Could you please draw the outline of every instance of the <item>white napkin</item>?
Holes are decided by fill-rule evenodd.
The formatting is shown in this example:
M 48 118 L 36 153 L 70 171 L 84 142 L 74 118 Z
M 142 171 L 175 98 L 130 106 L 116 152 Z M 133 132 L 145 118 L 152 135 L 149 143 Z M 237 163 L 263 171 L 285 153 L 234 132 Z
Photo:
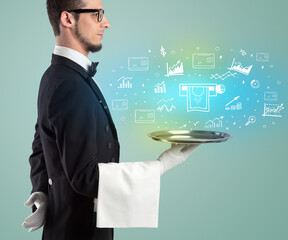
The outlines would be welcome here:
M 158 216 L 160 187 L 160 161 L 148 161 L 144 162 L 106 163 L 98 163 L 99 171 L 99 176 L 98 199 L 95 206 L 97 213 L 97 228 L 122 228 L 143 227 L 158 228 Z

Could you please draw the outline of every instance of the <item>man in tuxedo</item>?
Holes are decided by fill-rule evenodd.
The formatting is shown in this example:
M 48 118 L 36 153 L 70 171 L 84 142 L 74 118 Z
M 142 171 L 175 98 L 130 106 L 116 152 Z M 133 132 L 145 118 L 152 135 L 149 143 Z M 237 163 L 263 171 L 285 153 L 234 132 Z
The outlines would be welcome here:
M 104 32 L 110 25 L 104 14 L 103 6 L 100 0 L 47 0 L 47 11 L 56 39 L 56 44 L 52 57 L 51 64 L 42 77 L 39 89 L 38 100 L 38 115 L 32 147 L 33 152 L 29 159 L 31 170 L 32 194 L 24 205 L 32 206 L 33 212 L 23 223 L 23 227 L 28 228 L 33 231 L 44 225 L 42 239 L 49 240 L 87 240 L 113 240 L 113 228 L 96 228 L 96 214 L 94 210 L 94 200 L 98 195 L 99 171 L 98 164 L 119 163 L 119 144 L 116 129 L 112 119 L 106 102 L 97 84 L 93 79 L 98 63 L 91 63 L 88 58 L 89 52 L 96 52 L 100 50 Z M 160 169 L 162 174 L 166 171 L 184 161 L 191 153 L 195 147 L 176 146 L 164 152 L 159 158 L 157 162 L 161 162 Z M 111 200 L 117 202 L 118 198 Z

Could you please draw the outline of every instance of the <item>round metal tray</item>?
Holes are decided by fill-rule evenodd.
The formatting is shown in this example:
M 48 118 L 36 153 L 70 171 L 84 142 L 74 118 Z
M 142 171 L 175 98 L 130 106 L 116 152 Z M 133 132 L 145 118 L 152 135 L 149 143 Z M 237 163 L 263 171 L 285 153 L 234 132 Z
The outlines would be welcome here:
M 190 130 L 168 130 L 166 131 L 158 131 L 149 133 L 148 136 L 157 141 L 172 143 L 184 143 L 191 144 L 195 143 L 199 144 L 204 143 L 215 143 L 227 141 L 228 139 L 232 137 L 230 134 L 222 132 L 212 131 Z

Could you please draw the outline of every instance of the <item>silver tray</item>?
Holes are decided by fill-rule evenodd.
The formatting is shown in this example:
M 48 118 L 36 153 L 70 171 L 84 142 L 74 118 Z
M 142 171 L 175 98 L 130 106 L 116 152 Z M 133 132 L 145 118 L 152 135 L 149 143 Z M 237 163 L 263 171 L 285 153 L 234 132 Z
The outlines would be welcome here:
M 215 143 L 227 141 L 228 139 L 232 137 L 230 134 L 222 132 L 212 131 L 190 130 L 168 130 L 166 131 L 160 131 L 149 133 L 148 136 L 157 141 L 172 143 L 186 143 L 190 144 L 197 143 L 197 144 L 204 143 Z

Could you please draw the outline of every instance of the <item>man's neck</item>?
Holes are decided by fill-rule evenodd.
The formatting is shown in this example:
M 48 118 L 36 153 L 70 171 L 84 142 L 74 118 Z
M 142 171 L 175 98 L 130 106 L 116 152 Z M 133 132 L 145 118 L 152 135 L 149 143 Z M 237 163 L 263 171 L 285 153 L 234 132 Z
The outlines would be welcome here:
M 73 41 L 74 42 L 67 40 L 69 39 L 64 39 L 57 37 L 56 38 L 56 45 L 65 47 L 70 48 L 82 54 L 88 58 L 89 52 L 90 51 L 85 50 L 81 44 L 80 46 L 80 44 Z

